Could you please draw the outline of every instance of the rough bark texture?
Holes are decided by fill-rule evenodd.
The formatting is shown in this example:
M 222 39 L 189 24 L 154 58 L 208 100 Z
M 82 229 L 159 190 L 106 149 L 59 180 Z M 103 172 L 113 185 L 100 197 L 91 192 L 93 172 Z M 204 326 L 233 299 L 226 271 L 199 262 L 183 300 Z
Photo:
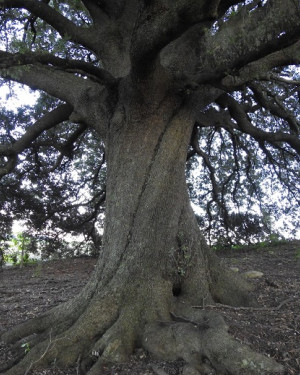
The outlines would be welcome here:
M 236 306 L 253 304 L 249 296 L 250 286 L 224 267 L 205 244 L 190 206 L 185 181 L 185 167 L 188 147 L 195 122 L 200 121 L 203 126 L 221 126 L 225 120 L 224 129 L 243 131 L 261 142 L 286 142 L 297 150 L 293 135 L 283 132 L 269 133 L 252 127 L 245 108 L 230 94 L 250 81 L 260 78 L 265 80 L 265 70 L 299 61 L 296 45 L 299 38 L 299 6 L 293 1 L 269 0 L 265 6 L 258 2 L 245 3 L 239 12 L 223 17 L 229 7 L 241 2 L 223 0 L 143 1 L 82 1 L 91 19 L 91 25 L 78 26 L 44 1 L 2 0 L 2 9 L 22 8 L 40 18 L 75 45 L 80 45 L 97 57 L 96 63 L 59 58 L 44 51 L 25 54 L 0 51 L 1 76 L 40 89 L 68 104 L 61 110 L 53 111 L 55 115 L 42 117 L 23 138 L 26 147 L 38 137 L 41 131 L 54 127 L 67 117 L 74 122 L 94 129 L 106 142 L 107 163 L 106 220 L 102 250 L 96 269 L 89 282 L 78 296 L 32 321 L 28 321 L 3 335 L 2 340 L 9 342 L 27 341 L 31 349 L 24 357 L 1 367 L 2 374 L 22 375 L 34 368 L 49 366 L 53 362 L 61 366 L 77 363 L 82 374 L 98 375 L 104 362 L 125 360 L 135 347 L 141 345 L 158 356 L 169 359 L 183 358 L 186 362 L 185 375 L 208 374 L 214 370 L 221 374 L 254 375 L 283 373 L 282 367 L 230 338 L 222 318 L 195 310 L 192 306 L 218 302 Z M 6 167 L 0 171 L 4 175 L 13 168 L 19 151 L 15 148 L 1 147 L 0 154 L 6 156 Z M 217 32 L 211 28 L 217 19 L 219 27 Z M 207 105 L 218 102 L 219 108 L 214 105 L 207 112 Z M 104 66 L 100 70 L 98 60 Z
M 241 345 L 229 337 L 224 320 L 214 314 L 195 310 L 190 306 L 218 302 L 234 305 L 247 305 L 251 303 L 248 293 L 251 287 L 224 268 L 207 247 L 200 233 L 189 202 L 185 180 L 185 165 L 187 150 L 193 126 L 190 109 L 183 106 L 181 97 L 163 94 L 168 90 L 162 87 L 151 87 L 151 80 L 140 84 L 131 81 L 120 86 L 117 108 L 111 120 L 107 141 L 108 165 L 106 224 L 102 251 L 94 274 L 82 293 L 73 300 L 54 309 L 36 320 L 27 322 L 4 335 L 2 339 L 10 343 L 24 337 L 32 349 L 20 362 L 4 373 L 8 375 L 19 375 L 32 368 L 47 366 L 54 362 L 62 367 L 80 362 L 81 372 L 93 375 L 101 373 L 101 365 L 113 361 L 124 361 L 136 346 L 143 346 L 156 355 L 170 360 L 182 358 L 186 361 L 185 374 L 202 374 L 213 369 L 225 374 L 274 374 L 282 371 L 281 366 Z M 165 79 L 161 76 L 156 82 L 162 83 Z

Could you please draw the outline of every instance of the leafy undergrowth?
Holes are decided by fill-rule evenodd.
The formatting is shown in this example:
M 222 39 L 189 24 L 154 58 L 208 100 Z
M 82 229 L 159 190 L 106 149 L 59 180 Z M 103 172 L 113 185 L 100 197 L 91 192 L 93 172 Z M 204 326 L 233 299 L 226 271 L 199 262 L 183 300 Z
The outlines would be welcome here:
M 298 375 L 300 371 L 300 294 L 299 290 L 300 278 L 300 240 L 285 243 L 266 244 L 262 246 L 240 248 L 217 252 L 230 267 L 241 273 L 251 270 L 263 272 L 263 277 L 251 280 L 256 286 L 256 296 L 259 302 L 259 308 L 234 308 L 222 305 L 210 306 L 195 306 L 221 312 L 230 327 L 230 331 L 233 336 L 253 349 L 272 357 L 286 367 L 286 375 Z M 27 319 L 31 318 L 68 299 L 78 293 L 89 277 L 97 260 L 88 258 L 78 258 L 41 263 L 20 269 L 11 267 L 0 270 L 0 334 L 10 327 Z M 103 375 L 179 375 L 183 364 L 181 362 L 169 363 L 156 360 L 140 349 L 135 352 L 129 362 L 105 369 Z M 78 375 L 77 368 L 59 369 L 54 366 L 50 369 L 34 372 L 35 375 Z M 0 348 L 0 363 L 14 357 L 13 348 L 2 344 Z M 30 350 L 25 343 L 23 350 Z

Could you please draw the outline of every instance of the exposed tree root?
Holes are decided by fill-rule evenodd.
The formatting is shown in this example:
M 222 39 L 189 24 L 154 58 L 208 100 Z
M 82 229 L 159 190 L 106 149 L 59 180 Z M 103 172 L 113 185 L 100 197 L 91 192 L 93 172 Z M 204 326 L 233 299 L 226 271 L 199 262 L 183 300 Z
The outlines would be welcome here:
M 132 267 L 128 273 L 121 267 L 104 287 L 93 280 L 83 289 L 82 293 L 70 301 L 31 321 L 26 322 L 4 334 L 1 339 L 7 342 L 16 342 L 21 349 L 20 341 L 28 343 L 29 352 L 16 363 L 11 363 L 5 368 L 0 369 L 1 373 L 7 375 L 24 375 L 37 368 L 45 368 L 55 364 L 62 367 L 77 364 L 79 373 L 91 375 L 99 375 L 104 364 L 125 361 L 137 346 L 142 346 L 150 352 L 166 360 L 183 359 L 186 363 L 183 375 L 212 374 L 216 371 L 220 374 L 243 375 L 273 375 L 282 373 L 282 367 L 272 360 L 252 351 L 247 347 L 242 345 L 228 335 L 228 328 L 221 317 L 212 311 L 206 312 L 199 309 L 192 308 L 192 304 L 213 303 L 214 300 L 235 305 L 249 305 L 249 286 L 241 280 L 236 280 L 225 270 L 221 275 L 221 265 L 212 257 L 201 254 L 193 259 L 192 265 L 186 264 L 186 277 L 174 278 L 172 272 L 161 277 L 160 273 L 155 274 L 155 267 L 149 258 L 142 268 L 138 267 L 142 274 L 135 273 L 136 278 L 132 278 Z M 151 273 L 145 266 L 150 266 Z
M 93 277 L 85 287 L 80 294 L 71 300 L 61 304 L 53 308 L 35 319 L 26 321 L 23 323 L 14 327 L 2 335 L 1 339 L 7 343 L 13 343 L 25 337 L 27 337 L 33 334 L 39 334 L 38 338 L 32 338 L 32 344 L 35 345 L 36 341 L 39 342 L 48 337 L 51 331 L 52 335 L 56 335 L 63 332 L 71 326 L 85 310 L 91 299 L 98 284 L 94 281 Z M 55 325 L 52 323 L 55 322 Z
M 79 295 L 72 300 L 31 321 L 26 322 L 3 335 L 2 340 L 8 342 L 17 342 L 21 339 L 28 343 L 29 351 L 25 356 L 6 371 L 5 375 L 26 375 L 35 368 L 45 368 L 55 364 L 62 367 L 77 364 L 79 373 L 91 375 L 99 375 L 104 364 L 125 361 L 136 347 L 142 346 L 150 352 L 166 360 L 182 359 L 187 363 L 182 374 L 187 375 L 207 374 L 217 372 L 225 375 L 273 375 L 282 373 L 282 367 L 272 360 L 254 352 L 239 343 L 228 335 L 228 329 L 222 318 L 215 313 L 192 308 L 192 304 L 203 305 L 209 303 L 220 302 L 238 306 L 251 304 L 249 293 L 251 289 L 247 283 L 225 269 L 216 258 L 207 251 L 204 244 L 199 247 L 199 232 L 196 224 L 190 223 L 188 211 L 183 211 L 180 222 L 177 242 L 172 243 L 172 263 L 167 256 L 159 261 L 164 265 L 158 268 L 157 257 L 150 256 L 155 252 L 144 252 L 134 264 L 123 258 L 123 262 L 106 264 L 104 259 L 88 284 Z M 128 246 L 124 256 L 136 259 L 137 246 Z
M 84 359 L 92 354 L 91 347 L 114 323 L 118 317 L 118 305 L 111 296 L 100 299 L 95 297 L 89 305 L 76 321 L 70 327 L 70 323 L 65 322 L 66 330 L 62 332 L 56 329 L 56 321 L 52 320 L 53 331 L 48 325 L 44 325 L 45 331 L 37 330 L 37 325 L 41 318 L 34 319 L 13 328 L 13 334 L 7 333 L 0 338 L 5 342 L 7 337 L 11 343 L 13 335 L 15 337 L 18 326 L 23 335 L 25 331 L 28 337 L 24 337 L 22 341 L 28 344 L 29 351 L 17 364 L 11 363 L 12 367 L 5 372 L 6 375 L 22 375 L 29 373 L 30 369 L 40 368 L 44 368 L 54 363 L 60 366 L 66 366 L 75 364 L 79 357 Z M 63 326 L 59 320 L 60 327 Z M 36 331 L 40 334 L 35 335 Z M 6 369 L 4 366 L 1 371 Z
M 160 358 L 166 360 L 174 361 L 178 359 L 182 359 L 186 362 L 186 366 L 183 371 L 184 375 L 209 374 L 213 374 L 248 375 L 271 375 L 280 374 L 284 371 L 283 367 L 271 359 L 253 351 L 248 347 L 231 338 L 227 332 L 227 328 L 222 318 L 211 312 L 200 311 L 192 313 L 191 320 L 186 316 L 173 315 L 177 321 L 169 322 L 156 322 L 146 325 L 143 341 L 143 347 Z M 190 313 L 192 310 L 187 309 Z
M 29 374 L 31 369 L 47 367 L 54 363 L 59 366 L 67 366 L 78 362 L 78 370 L 80 374 L 96 375 L 101 373 L 102 366 L 108 363 L 125 361 L 132 352 L 135 346 L 141 346 L 161 359 L 172 361 L 182 358 L 186 363 L 182 373 L 186 375 L 211 374 L 250 375 L 273 375 L 283 373 L 283 367 L 271 359 L 257 353 L 230 337 L 227 326 L 222 318 L 216 312 L 195 309 L 175 298 L 176 302 L 169 306 L 171 310 L 167 320 L 162 313 L 163 320 L 154 320 L 153 306 L 149 306 L 148 313 L 134 305 L 127 305 L 120 310 L 113 298 L 107 298 L 102 300 L 94 301 L 73 325 L 62 333 L 54 336 L 50 334 L 47 339 L 34 346 L 24 358 L 2 375 L 20 375 Z

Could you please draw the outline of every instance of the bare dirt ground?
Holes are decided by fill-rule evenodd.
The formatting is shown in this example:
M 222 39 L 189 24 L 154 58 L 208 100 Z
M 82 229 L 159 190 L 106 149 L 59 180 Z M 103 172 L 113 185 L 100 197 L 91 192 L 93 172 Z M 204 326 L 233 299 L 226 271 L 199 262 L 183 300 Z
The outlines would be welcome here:
M 234 308 L 222 305 L 204 307 L 220 312 L 230 327 L 231 334 L 237 339 L 250 346 L 255 350 L 273 358 L 285 366 L 286 375 L 300 375 L 300 241 L 294 241 L 286 244 L 282 243 L 270 245 L 265 247 L 225 251 L 219 254 L 230 267 L 238 268 L 238 272 L 242 273 L 250 270 L 262 271 L 263 276 L 252 280 L 256 287 L 255 294 L 259 304 L 259 308 Z M 11 267 L 0 270 L 0 335 L 12 326 L 34 317 L 77 294 L 86 282 L 94 267 L 95 259 L 78 258 L 46 262 L 20 269 Z M 137 350 L 131 358 L 129 362 L 105 369 L 103 375 L 181 375 L 182 362 L 171 363 L 163 362 L 155 359 L 142 350 Z M 77 375 L 79 371 L 75 368 L 61 369 L 54 367 L 40 371 L 35 371 L 33 375 Z M 0 343 L 0 364 L 14 357 L 14 348 Z

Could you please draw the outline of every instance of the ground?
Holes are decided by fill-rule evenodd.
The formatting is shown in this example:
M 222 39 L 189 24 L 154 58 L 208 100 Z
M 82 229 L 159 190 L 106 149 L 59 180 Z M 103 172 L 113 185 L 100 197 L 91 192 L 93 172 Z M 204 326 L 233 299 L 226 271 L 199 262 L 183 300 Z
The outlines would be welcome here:
M 259 308 L 233 308 L 225 305 L 209 306 L 204 307 L 221 313 L 230 327 L 230 332 L 233 336 L 253 349 L 272 357 L 278 362 L 285 366 L 286 375 L 300 375 L 300 240 L 286 243 L 277 243 L 265 246 L 259 246 L 218 252 L 220 257 L 238 272 L 242 273 L 253 270 L 262 272 L 264 276 L 250 280 L 256 286 L 255 295 L 259 302 Z M 0 270 L 0 335 L 10 327 L 27 319 L 32 318 L 78 293 L 89 277 L 97 260 L 89 258 L 77 258 L 44 262 L 21 269 L 11 267 Z M 182 362 L 169 363 L 156 360 L 141 349 L 134 353 L 129 362 L 108 369 L 103 375 L 181 375 Z M 33 372 L 34 375 L 78 375 L 77 368 L 59 369 L 55 367 L 46 370 Z M 14 349 L 0 342 L 0 364 L 14 356 Z M 194 307 L 202 309 L 203 305 Z M 30 349 L 24 346 L 24 350 Z

